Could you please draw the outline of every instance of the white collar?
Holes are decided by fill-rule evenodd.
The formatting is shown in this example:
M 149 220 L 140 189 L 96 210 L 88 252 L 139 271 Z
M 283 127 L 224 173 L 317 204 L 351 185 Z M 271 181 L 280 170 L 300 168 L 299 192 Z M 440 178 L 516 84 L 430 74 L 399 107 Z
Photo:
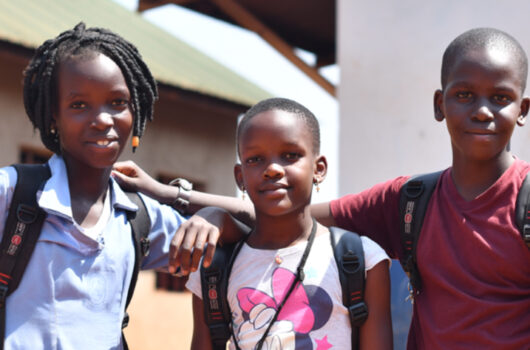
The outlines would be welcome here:
M 43 189 L 37 193 L 37 199 L 39 206 L 47 212 L 60 216 L 72 222 L 73 219 L 66 166 L 62 157 L 56 154 L 49 159 L 48 163 L 51 172 L 51 176 L 46 183 Z M 129 199 L 113 178 L 110 178 L 110 196 L 112 200 L 111 204 L 113 208 L 120 208 L 126 210 L 136 211 L 139 208 L 132 202 Z

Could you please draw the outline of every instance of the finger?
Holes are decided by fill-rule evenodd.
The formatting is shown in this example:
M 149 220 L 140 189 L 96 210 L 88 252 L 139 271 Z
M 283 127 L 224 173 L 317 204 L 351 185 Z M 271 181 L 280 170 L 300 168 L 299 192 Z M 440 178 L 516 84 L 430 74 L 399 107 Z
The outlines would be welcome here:
M 204 255 L 203 262 L 203 266 L 205 267 L 209 267 L 213 259 L 215 253 L 216 245 L 218 241 L 220 236 L 218 228 L 214 227 L 212 227 L 208 236 L 207 246 Z
M 132 177 L 136 176 L 136 172 L 137 166 L 133 161 L 129 160 L 125 161 L 121 161 L 114 164 L 113 169 L 120 172 L 121 173 Z
M 185 225 L 181 225 L 174 235 L 170 244 L 169 261 L 168 271 L 171 273 L 175 273 L 180 265 L 178 254 L 179 248 L 186 230 Z
M 180 244 L 177 255 L 178 260 L 181 268 L 181 272 L 184 274 L 188 274 L 190 272 L 192 255 L 193 250 L 195 241 L 198 233 L 197 225 L 193 225 L 191 222 L 187 228 L 181 244 Z
M 200 262 L 203 252 L 206 241 L 206 237 L 208 236 L 209 232 L 209 228 L 201 228 L 198 233 L 195 242 L 191 258 L 191 265 L 190 267 L 191 271 L 196 271 L 199 266 Z

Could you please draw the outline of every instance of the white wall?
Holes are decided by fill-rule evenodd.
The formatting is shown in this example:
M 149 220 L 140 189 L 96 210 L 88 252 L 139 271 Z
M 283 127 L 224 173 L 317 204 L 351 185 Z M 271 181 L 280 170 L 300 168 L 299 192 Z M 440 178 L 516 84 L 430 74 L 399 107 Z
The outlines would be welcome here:
M 445 124 L 434 121 L 432 103 L 434 90 L 440 87 L 440 71 L 442 54 L 450 41 L 463 32 L 474 27 L 494 27 L 505 31 L 514 36 L 530 54 L 530 0 L 477 0 L 455 1 L 384 0 L 370 1 L 338 0 L 338 28 L 339 64 L 341 68 L 341 83 L 339 91 L 340 119 L 339 157 L 340 161 L 339 180 L 340 195 L 358 191 L 378 182 L 400 175 L 436 170 L 449 166 L 451 162 L 450 143 Z M 521 158 L 530 161 L 530 126 L 515 129 L 512 145 L 513 152 Z

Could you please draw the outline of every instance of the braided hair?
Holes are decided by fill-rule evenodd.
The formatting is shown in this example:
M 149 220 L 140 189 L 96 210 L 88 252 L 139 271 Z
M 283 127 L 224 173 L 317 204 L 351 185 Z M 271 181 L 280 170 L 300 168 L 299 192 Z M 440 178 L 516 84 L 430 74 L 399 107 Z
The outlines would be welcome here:
M 65 60 L 74 56 L 87 56 L 96 53 L 101 53 L 113 60 L 121 70 L 131 95 L 131 108 L 134 116 L 133 127 L 133 137 L 142 137 L 147 121 L 153 120 L 153 105 L 158 96 L 156 83 L 152 75 L 135 46 L 120 36 L 108 30 L 101 28 L 86 28 L 82 21 L 72 29 L 62 33 L 55 38 L 46 41 L 38 48 L 24 72 L 24 86 L 23 90 L 25 110 L 35 129 L 39 129 L 42 142 L 49 150 L 60 155 L 60 144 L 56 133 L 52 130 L 53 118 L 57 101 L 57 75 L 58 65 Z

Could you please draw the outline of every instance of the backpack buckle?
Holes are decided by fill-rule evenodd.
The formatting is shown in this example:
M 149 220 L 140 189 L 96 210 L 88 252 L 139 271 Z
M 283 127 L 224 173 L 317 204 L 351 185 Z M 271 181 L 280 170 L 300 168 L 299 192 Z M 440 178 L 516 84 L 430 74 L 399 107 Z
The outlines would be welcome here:
M 413 256 L 409 255 L 403 265 L 402 264 L 403 269 L 406 273 L 409 278 L 409 283 L 412 287 L 415 293 L 414 294 L 418 294 L 421 289 L 422 285 L 418 269 L 416 265 L 413 260 Z M 409 291 L 411 290 L 409 287 Z
M 412 179 L 404 188 L 405 193 L 406 191 L 406 196 L 412 199 L 414 199 L 418 197 L 422 194 L 424 190 L 424 186 L 423 181 L 413 180 Z
M 33 223 L 36 219 L 37 217 L 38 211 L 36 208 L 23 204 L 19 204 L 18 208 L 17 209 L 17 217 L 18 221 L 24 224 L 29 224 Z
M 349 307 L 348 308 L 351 323 L 352 327 L 359 327 L 364 323 L 368 316 L 368 309 L 365 303 L 361 302 L 356 304 Z
M 356 255 L 350 250 L 348 250 L 348 252 L 344 254 L 341 262 L 342 268 L 347 274 L 353 274 L 356 272 L 360 265 L 359 257 Z
M 529 247 L 530 249 L 530 224 L 525 224 L 523 227 L 523 238 L 528 248 Z
M 141 253 L 143 257 L 147 257 L 149 255 L 150 251 L 150 241 L 148 237 L 141 237 L 140 240 L 140 245 Z
M 126 311 L 125 313 L 122 321 L 122 329 L 126 328 L 128 326 L 129 322 L 129 315 Z
M 227 324 L 223 322 L 219 323 L 211 324 L 208 325 L 212 342 L 216 343 L 218 342 L 222 342 L 226 343 L 230 337 L 230 332 L 229 328 Z
M 0 285 L 0 308 L 3 308 L 5 305 L 5 301 L 7 297 L 8 291 L 8 289 L 9 289 L 7 285 L 2 285 L 4 284 Z

